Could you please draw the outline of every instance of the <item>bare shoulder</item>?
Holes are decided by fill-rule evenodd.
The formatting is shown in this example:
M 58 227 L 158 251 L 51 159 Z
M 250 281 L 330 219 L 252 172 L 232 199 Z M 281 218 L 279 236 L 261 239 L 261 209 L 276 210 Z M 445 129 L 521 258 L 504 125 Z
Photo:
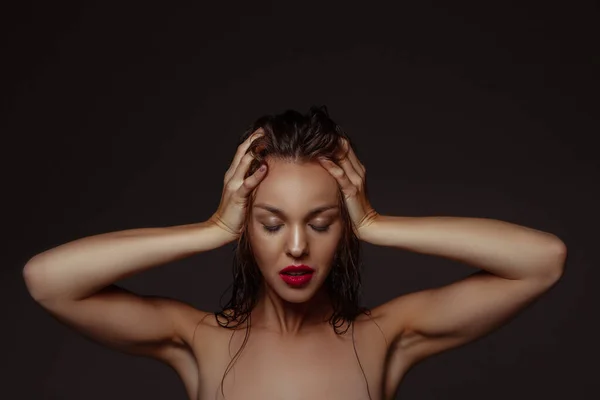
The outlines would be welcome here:
M 233 314 L 231 310 L 223 310 L 222 315 L 217 316 L 212 312 L 201 310 L 188 303 L 177 300 L 167 299 L 163 299 L 164 305 L 175 327 L 178 345 L 185 347 L 198 357 L 203 353 L 203 349 L 212 345 L 214 341 L 233 330 L 239 330 L 244 328 L 245 324 L 238 324 L 236 320 L 232 318 L 229 324 L 233 324 L 233 328 L 228 329 L 224 329 L 225 325 L 229 326 L 227 321 Z
M 187 346 L 191 349 L 201 341 L 202 334 L 210 324 L 213 313 L 199 309 L 189 303 L 179 300 L 167 298 L 160 298 L 160 305 L 169 316 L 174 326 L 177 337 L 176 340 L 178 344 Z
M 188 303 L 178 300 L 162 297 L 156 299 L 157 305 L 161 308 L 173 325 L 176 337 L 172 345 L 163 347 L 158 358 L 177 372 L 183 383 L 190 398 L 196 398 L 200 387 L 199 376 L 200 366 L 203 361 L 207 342 L 211 340 L 207 332 L 213 313 L 201 310 Z
M 388 340 L 395 345 L 394 347 L 406 346 L 411 343 L 416 334 L 410 329 L 412 316 L 417 312 L 425 313 L 429 310 L 424 309 L 421 305 L 424 299 L 436 292 L 440 288 L 429 288 L 412 292 L 406 293 L 391 299 L 379 305 L 373 309 L 373 314 L 377 316 L 377 319 Z
M 416 296 L 418 292 L 414 292 L 398 296 L 373 308 L 371 312 L 372 317 L 376 321 L 390 345 L 395 345 L 407 332 L 408 319 L 405 317 L 410 314 L 411 304 L 411 300 Z
M 384 330 L 393 338 L 397 349 L 401 349 L 403 356 L 415 362 L 437 353 L 461 346 L 485 336 L 506 323 L 549 289 L 559 279 L 553 275 L 523 279 L 509 279 L 497 276 L 484 270 L 480 270 L 464 278 L 443 286 L 435 287 L 399 296 L 377 307 Z
M 205 340 L 205 332 L 213 313 L 201 310 L 189 303 L 180 300 L 164 297 L 156 297 L 154 300 L 155 305 L 161 309 L 171 322 L 176 336 L 173 344 L 164 348 L 159 358 L 176 369 L 181 366 L 180 364 L 189 364 L 193 360 L 196 365 L 201 351 L 202 344 Z

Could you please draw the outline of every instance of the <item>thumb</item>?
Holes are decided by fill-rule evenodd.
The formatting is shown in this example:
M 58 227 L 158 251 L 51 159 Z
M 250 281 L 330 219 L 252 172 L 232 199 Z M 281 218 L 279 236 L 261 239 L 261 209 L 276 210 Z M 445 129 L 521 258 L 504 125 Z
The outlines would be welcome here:
M 241 197 L 246 197 L 257 187 L 261 180 L 265 177 L 267 169 L 266 164 L 262 164 L 254 173 L 245 179 L 239 189 Z

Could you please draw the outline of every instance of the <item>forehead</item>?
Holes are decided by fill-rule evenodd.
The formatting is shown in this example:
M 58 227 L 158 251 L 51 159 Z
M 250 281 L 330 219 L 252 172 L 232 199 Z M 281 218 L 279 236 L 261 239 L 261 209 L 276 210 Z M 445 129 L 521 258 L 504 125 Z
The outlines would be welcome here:
M 259 185 L 256 190 L 254 202 L 263 202 L 286 211 L 298 210 L 303 211 L 318 206 L 329 204 L 336 204 L 338 197 L 338 184 L 334 177 L 317 162 L 307 162 L 303 163 L 279 160 L 268 160 L 268 174 Z

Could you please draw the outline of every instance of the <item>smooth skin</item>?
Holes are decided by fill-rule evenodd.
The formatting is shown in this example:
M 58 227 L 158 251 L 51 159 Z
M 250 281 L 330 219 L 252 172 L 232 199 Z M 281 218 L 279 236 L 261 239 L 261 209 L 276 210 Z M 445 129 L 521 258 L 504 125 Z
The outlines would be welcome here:
M 257 304 L 252 313 L 252 328 L 260 326 L 284 336 L 293 336 L 301 334 L 305 327 L 327 326 L 327 321 L 333 310 L 327 296 L 324 283 L 331 269 L 335 252 L 343 233 L 343 224 L 338 199 L 339 193 L 335 179 L 317 163 L 300 163 L 270 160 L 268 173 L 257 189 L 250 215 L 248 234 L 253 253 L 264 280 Z M 311 281 L 302 288 L 289 287 L 279 276 L 280 270 L 291 264 L 305 264 L 315 269 Z
M 477 267 L 481 270 L 464 279 L 445 286 L 407 294 L 376 307 L 374 314 L 380 316 L 385 330 L 411 365 L 429 356 L 473 341 L 505 323 L 555 284 L 562 275 L 566 256 L 566 245 L 552 234 L 498 220 L 454 217 L 409 217 L 383 216 L 374 211 L 365 195 L 365 169 L 348 143 L 343 141 L 347 155 L 338 165 L 330 160 L 320 161 L 336 180 L 344 194 L 348 209 L 360 239 L 371 244 L 395 247 L 405 250 L 447 258 Z
M 325 235 L 310 230 L 316 226 L 336 223 L 336 211 L 325 212 L 307 223 L 307 212 L 314 206 L 333 202 L 336 182 L 342 192 L 358 237 L 365 242 L 448 258 L 478 267 L 482 270 L 453 284 L 400 296 L 373 309 L 373 316 L 378 319 L 384 334 L 400 348 L 407 362 L 413 364 L 430 355 L 475 340 L 501 325 L 555 284 L 562 274 L 566 255 L 565 244 L 554 235 L 501 221 L 477 218 L 441 217 L 404 217 L 380 215 L 372 209 L 364 191 L 366 170 L 345 141 L 346 157 L 338 164 L 327 160 L 303 164 L 275 163 L 243 180 L 252 157 L 245 154 L 251 142 L 263 133 L 258 130 L 239 146 L 224 179 L 224 188 L 218 209 L 209 220 L 201 223 L 162 228 L 147 228 L 108 233 L 75 240 L 34 256 L 23 269 L 26 285 L 34 300 L 59 320 L 85 335 L 107 346 L 127 353 L 152 357 L 165 362 L 190 377 L 184 381 L 191 398 L 197 390 L 195 361 L 186 348 L 198 317 L 211 315 L 180 301 L 156 296 L 140 296 L 115 286 L 114 282 L 153 267 L 216 248 L 237 239 L 242 228 L 249 195 L 256 189 L 256 196 L 249 227 L 258 262 L 267 283 L 253 321 L 283 335 L 298 335 L 319 319 L 310 310 L 328 310 L 321 292 L 294 293 L 275 274 L 292 261 L 312 256 L 320 270 L 313 288 L 321 287 L 327 272 L 327 263 L 340 233 L 334 228 Z M 321 180 L 320 188 L 335 187 L 331 192 L 323 190 L 319 199 L 316 193 L 302 192 L 306 196 L 296 202 L 289 192 L 276 189 L 285 176 L 294 176 L 296 183 L 311 178 Z M 287 213 L 284 219 L 257 205 L 275 201 Z M 263 227 L 280 224 L 282 230 L 267 239 Z M 319 307 L 302 307 L 306 301 L 318 301 Z
M 157 266 L 220 247 L 234 240 L 241 227 L 246 198 L 265 175 L 263 171 L 258 171 L 246 179 L 242 179 L 251 161 L 250 156 L 244 156 L 251 142 L 262 135 L 258 130 L 239 146 L 231 165 L 225 175 L 223 194 L 218 210 L 209 220 L 200 223 L 161 228 L 145 228 L 106 233 L 83 238 L 53 248 L 36 255 L 28 261 L 23 270 L 24 279 L 29 293 L 38 304 L 60 321 L 88 337 L 108 347 L 130 354 L 152 357 L 173 365 L 189 355 L 181 353 L 186 345 L 185 337 L 191 319 L 195 325 L 199 312 L 204 316 L 209 314 L 178 300 L 156 296 L 140 296 L 115 285 L 114 282 Z

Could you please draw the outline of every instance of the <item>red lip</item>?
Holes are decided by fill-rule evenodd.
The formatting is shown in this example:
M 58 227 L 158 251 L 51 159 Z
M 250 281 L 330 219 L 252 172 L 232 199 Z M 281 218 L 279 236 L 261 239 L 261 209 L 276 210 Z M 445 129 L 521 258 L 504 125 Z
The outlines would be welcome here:
M 314 272 L 314 269 L 306 265 L 289 265 L 280 271 L 280 273 L 293 272 Z

